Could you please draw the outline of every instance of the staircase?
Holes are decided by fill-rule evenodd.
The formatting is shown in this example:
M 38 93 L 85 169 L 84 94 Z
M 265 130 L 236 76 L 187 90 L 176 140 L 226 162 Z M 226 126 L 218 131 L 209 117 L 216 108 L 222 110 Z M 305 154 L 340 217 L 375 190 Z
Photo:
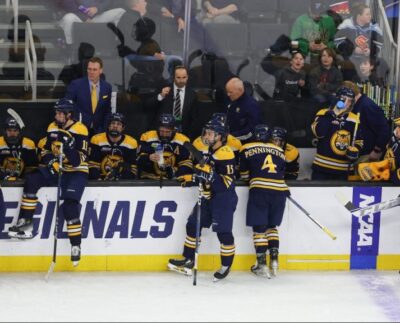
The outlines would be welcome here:
M 58 39 L 64 39 L 63 32 L 57 25 L 53 11 L 49 4 L 49 0 L 19 0 L 19 15 L 24 15 L 30 18 L 38 57 L 38 83 L 37 96 L 39 102 L 52 102 L 64 94 L 65 90 L 65 86 L 63 82 L 58 80 L 58 76 L 66 64 L 63 53 L 63 49 Z M 25 30 L 25 23 L 21 22 L 19 26 L 18 36 L 19 40 L 17 53 L 13 55 L 13 26 L 12 22 L 13 16 L 13 11 L 11 7 L 7 10 L 4 0 L 0 0 L 2 2 L 0 6 L 0 103 L 32 100 L 31 89 L 24 90 L 24 56 L 25 42 L 24 38 Z

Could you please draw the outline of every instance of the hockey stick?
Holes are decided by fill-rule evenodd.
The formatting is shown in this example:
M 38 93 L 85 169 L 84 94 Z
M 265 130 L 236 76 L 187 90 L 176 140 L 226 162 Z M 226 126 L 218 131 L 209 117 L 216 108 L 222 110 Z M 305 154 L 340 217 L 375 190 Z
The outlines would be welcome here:
M 122 47 L 125 46 L 125 39 L 124 35 L 120 29 L 113 23 L 109 22 L 108 24 L 107 22 L 107 27 L 115 34 L 120 42 Z M 126 78 L 125 73 L 125 58 L 123 57 L 121 57 L 122 63 L 122 84 L 124 91 L 125 89 L 125 82 Z
M 290 196 L 286 197 L 298 208 L 310 219 L 319 227 L 329 236 L 334 240 L 338 239 L 337 238 L 332 232 L 322 225 L 309 214 L 311 213 L 308 212 Z
M 361 217 L 375 213 L 385 210 L 400 206 L 400 195 L 396 198 L 385 201 L 380 202 L 370 205 L 363 207 L 357 207 L 340 192 L 336 192 L 335 195 L 339 202 L 352 214 L 357 217 Z
M 200 232 L 201 212 L 202 184 L 200 181 L 199 186 L 199 191 L 197 204 L 196 223 L 196 239 L 195 254 L 193 272 L 193 286 L 197 285 L 198 258 L 199 248 Z M 183 145 L 193 156 L 194 159 L 202 166 L 204 166 L 205 162 L 203 154 L 198 150 L 189 142 L 185 142 Z
M 17 122 L 21 129 L 22 130 L 25 126 L 25 125 L 22 119 L 16 111 L 11 108 L 8 108 L 7 111 Z
M 55 220 L 54 235 L 53 256 L 52 262 L 45 277 L 45 280 L 48 281 L 50 276 L 53 272 L 55 268 L 56 263 L 57 251 L 57 244 L 58 238 L 57 240 L 58 230 L 59 210 L 60 206 L 61 190 L 62 166 L 63 166 L 63 144 L 61 143 L 59 151 L 59 171 L 57 185 L 57 192 L 56 207 Z
M 356 116 L 357 116 L 357 118 L 354 129 L 352 141 L 351 146 L 354 147 L 356 139 L 356 137 L 360 121 L 360 112 L 358 112 Z M 348 169 L 348 174 L 350 174 L 351 166 L 353 165 L 354 168 L 354 162 L 350 163 L 349 162 Z

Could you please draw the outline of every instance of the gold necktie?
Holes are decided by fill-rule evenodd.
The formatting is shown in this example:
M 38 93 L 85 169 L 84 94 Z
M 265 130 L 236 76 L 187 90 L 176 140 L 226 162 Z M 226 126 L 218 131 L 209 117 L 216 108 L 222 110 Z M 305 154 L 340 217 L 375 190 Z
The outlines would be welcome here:
M 97 93 L 97 89 L 96 85 L 93 84 L 92 86 L 91 97 L 92 109 L 93 115 L 95 112 L 97 107 L 98 101 Z

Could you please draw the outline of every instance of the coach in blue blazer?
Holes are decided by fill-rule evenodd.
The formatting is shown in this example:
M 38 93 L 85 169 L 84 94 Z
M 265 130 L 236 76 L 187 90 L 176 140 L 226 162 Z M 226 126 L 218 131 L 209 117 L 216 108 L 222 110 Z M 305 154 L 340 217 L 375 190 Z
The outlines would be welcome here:
M 100 78 L 100 77 L 103 72 L 103 63 L 101 59 L 97 57 L 94 57 L 89 60 L 87 71 L 88 76 L 72 81 L 67 89 L 66 98 L 71 100 L 74 102 L 75 106 L 76 119 L 79 120 L 86 125 L 89 130 L 90 135 L 105 132 L 107 119 L 111 113 L 111 100 L 112 86 L 108 83 Z

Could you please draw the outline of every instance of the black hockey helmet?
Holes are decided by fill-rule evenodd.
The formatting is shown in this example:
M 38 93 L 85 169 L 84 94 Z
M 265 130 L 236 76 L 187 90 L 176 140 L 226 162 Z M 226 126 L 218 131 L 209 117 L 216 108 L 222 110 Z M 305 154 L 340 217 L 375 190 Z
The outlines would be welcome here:
M 287 140 L 287 131 L 285 128 L 279 127 L 274 127 L 271 132 L 271 141 L 281 140 L 279 141 L 281 142 L 277 145 L 281 147 L 281 148 L 285 148 Z
M 22 135 L 21 132 L 21 128 L 16 119 L 12 117 L 8 117 L 5 122 L 4 127 L 4 137 L 6 141 L 9 145 L 13 145 L 17 144 L 20 140 Z M 18 130 L 18 134 L 14 136 L 10 136 L 6 131 L 10 129 Z
M 112 137 L 119 137 L 122 133 L 123 132 L 115 129 L 110 129 L 111 123 L 115 121 L 120 122 L 123 126 L 123 130 L 125 127 L 125 119 L 122 113 L 113 113 L 109 116 L 107 124 L 107 133 Z
M 269 127 L 267 125 L 263 124 L 258 124 L 260 125 L 256 125 L 254 129 L 254 136 L 257 141 L 266 142 L 268 142 L 271 136 L 271 131 Z
M 54 106 L 55 111 L 59 111 L 65 113 L 73 113 L 75 108 L 74 109 L 74 105 L 73 101 L 65 98 L 62 98 L 57 101 L 56 102 Z
M 169 142 L 175 136 L 176 130 L 176 122 L 175 117 L 171 114 L 165 114 L 165 113 L 160 115 L 157 131 L 160 140 L 164 142 Z M 165 136 L 165 135 L 161 133 L 160 128 L 166 128 L 171 129 L 172 132 L 170 136 Z

